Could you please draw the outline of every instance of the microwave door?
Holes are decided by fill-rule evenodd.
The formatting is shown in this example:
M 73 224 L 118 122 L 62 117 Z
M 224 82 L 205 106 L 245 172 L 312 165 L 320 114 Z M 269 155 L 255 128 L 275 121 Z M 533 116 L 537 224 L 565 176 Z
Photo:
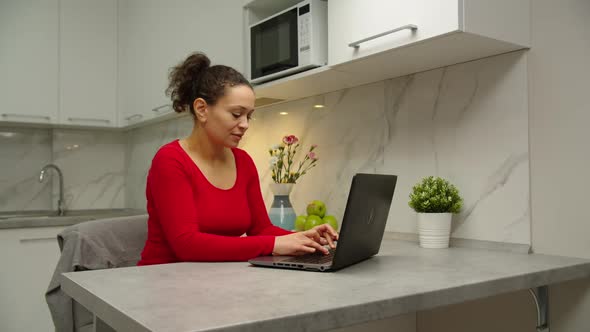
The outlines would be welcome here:
M 297 67 L 299 63 L 298 55 L 297 24 L 297 10 L 294 9 L 251 28 L 251 75 L 253 79 L 282 71 L 290 68 Z

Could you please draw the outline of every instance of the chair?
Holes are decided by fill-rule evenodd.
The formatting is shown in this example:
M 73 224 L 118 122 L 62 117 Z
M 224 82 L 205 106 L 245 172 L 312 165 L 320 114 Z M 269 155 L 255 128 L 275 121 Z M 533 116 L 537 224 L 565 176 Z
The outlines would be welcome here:
M 93 315 L 81 305 L 74 301 L 61 290 L 61 274 L 68 272 L 135 266 L 138 262 L 147 237 L 147 215 L 132 216 L 88 221 L 71 226 L 62 231 L 57 237 L 61 255 L 56 267 L 45 296 L 56 330 L 60 332 L 80 332 L 93 330 Z

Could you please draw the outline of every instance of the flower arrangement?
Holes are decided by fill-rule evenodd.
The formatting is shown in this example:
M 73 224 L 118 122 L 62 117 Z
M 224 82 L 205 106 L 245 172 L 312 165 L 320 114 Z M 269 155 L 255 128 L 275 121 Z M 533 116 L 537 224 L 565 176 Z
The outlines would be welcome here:
M 295 135 L 287 135 L 282 138 L 282 143 L 274 145 L 269 149 L 270 159 L 270 164 L 272 172 L 272 178 L 275 183 L 295 183 L 302 176 L 306 174 L 309 170 L 317 165 L 318 157 L 314 151 L 317 147 L 316 143 L 312 145 L 302 161 L 300 161 L 296 167 L 294 164 L 294 159 L 299 147 L 300 147 L 299 140 Z
M 412 208 L 417 212 L 422 213 L 459 213 L 463 202 L 456 187 L 443 178 L 430 176 L 425 178 L 414 186 L 412 192 L 409 196 L 410 200 L 408 204 Z

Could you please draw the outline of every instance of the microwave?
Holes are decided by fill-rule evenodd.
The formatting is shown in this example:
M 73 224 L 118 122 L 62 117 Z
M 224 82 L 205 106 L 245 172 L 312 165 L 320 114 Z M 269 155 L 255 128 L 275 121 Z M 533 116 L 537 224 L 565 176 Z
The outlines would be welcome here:
M 259 84 L 327 64 L 327 0 L 306 0 L 252 25 L 249 26 L 250 34 L 249 52 L 250 58 L 250 83 Z

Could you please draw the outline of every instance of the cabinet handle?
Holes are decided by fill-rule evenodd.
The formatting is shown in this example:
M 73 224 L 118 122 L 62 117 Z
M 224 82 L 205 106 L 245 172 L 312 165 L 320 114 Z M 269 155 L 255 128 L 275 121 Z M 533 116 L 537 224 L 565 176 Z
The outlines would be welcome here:
M 69 116 L 68 121 L 75 122 L 89 122 L 87 121 L 94 122 L 98 122 L 109 123 L 112 121 L 107 119 L 89 118 L 74 117 L 70 117 Z
M 144 117 L 143 116 L 143 115 L 138 113 L 136 114 L 134 114 L 125 118 L 125 120 L 131 121 L 134 120 L 138 120 Z
M 53 241 L 57 242 L 57 237 L 55 236 L 51 237 L 33 238 L 23 238 L 19 239 L 19 242 L 22 243 L 41 242 L 49 241 Z
M 171 106 L 172 105 L 166 104 L 152 109 L 153 112 L 159 113 L 163 110 L 167 108 L 169 109 L 164 113 L 168 113 L 172 111 Z M 162 114 L 164 114 L 163 112 Z
M 50 116 L 38 115 L 18 114 L 14 113 L 1 113 L 2 117 L 5 118 L 9 117 L 32 118 L 43 119 L 48 121 L 52 120 Z
M 379 34 L 365 38 L 349 44 L 347 45 L 350 47 L 357 49 L 359 48 L 361 43 L 375 39 L 389 34 L 403 30 L 408 29 L 412 30 L 412 32 L 415 32 L 418 28 L 416 25 L 412 24 L 408 24 Z

